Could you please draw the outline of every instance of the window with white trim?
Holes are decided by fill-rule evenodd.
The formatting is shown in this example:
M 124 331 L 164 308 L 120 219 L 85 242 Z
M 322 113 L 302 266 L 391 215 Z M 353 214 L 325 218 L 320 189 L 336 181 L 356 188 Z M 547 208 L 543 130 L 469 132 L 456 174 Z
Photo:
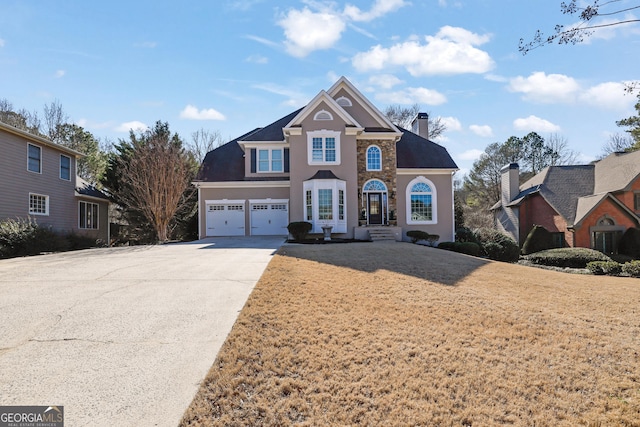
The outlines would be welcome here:
M 421 176 L 416 178 L 409 183 L 406 194 L 407 206 L 407 224 L 433 224 L 437 223 L 437 206 L 436 189 L 433 183 L 429 180 Z
M 314 121 L 328 121 L 333 120 L 333 117 L 331 113 L 325 110 L 321 110 L 314 115 Z
M 79 229 L 98 229 L 99 205 L 95 203 L 89 202 L 79 201 Z
M 60 179 L 61 179 L 69 181 L 71 180 L 71 158 L 68 156 L 64 155 L 60 155 Z
M 346 233 L 347 229 L 346 222 L 346 185 L 345 181 L 334 179 L 322 179 L 318 180 L 310 180 L 304 182 L 304 198 L 305 220 L 313 224 L 312 232 L 317 233 L 322 232 L 322 226 L 333 226 L 333 233 Z
M 283 172 L 283 149 L 258 149 L 258 172 Z
M 32 172 L 38 173 L 42 173 L 41 156 L 41 147 L 32 144 L 28 144 L 28 170 Z
M 379 147 L 372 145 L 367 148 L 366 153 L 366 169 L 369 171 L 382 171 L 381 160 L 381 151 Z
M 49 215 L 49 196 L 45 195 L 30 193 L 29 196 L 29 214 L 38 215 Z
M 307 132 L 308 144 L 308 165 L 336 165 L 340 164 L 340 131 L 335 131 L 322 130 L 320 131 Z

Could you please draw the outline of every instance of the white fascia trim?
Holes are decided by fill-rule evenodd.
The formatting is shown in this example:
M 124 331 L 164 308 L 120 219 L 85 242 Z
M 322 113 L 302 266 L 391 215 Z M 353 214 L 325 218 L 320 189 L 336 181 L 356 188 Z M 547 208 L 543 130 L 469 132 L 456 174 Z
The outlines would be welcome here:
M 305 119 L 322 101 L 326 102 L 331 108 L 346 124 L 361 128 L 362 126 L 331 97 L 326 91 L 322 90 L 316 97 L 287 124 L 283 129 L 286 133 L 299 128 L 301 133 L 302 129 L 298 127 L 294 127 L 295 125 L 299 125 L 301 121 Z
M 383 132 L 362 132 L 357 137 L 358 140 L 394 140 L 395 143 L 402 137 L 403 133 Z
M 266 203 L 281 204 L 287 204 L 289 203 L 289 199 L 274 199 L 268 198 L 266 199 L 249 199 L 249 203 L 252 204 L 262 204 Z
M 346 127 L 345 130 L 345 135 L 351 136 L 354 135 L 359 136 L 364 132 L 364 128 L 360 127 Z
M 340 88 L 342 87 L 355 98 L 359 98 L 364 104 L 363 106 L 367 112 L 375 118 L 381 125 L 386 126 L 398 133 L 402 132 L 383 114 L 345 77 L 343 76 L 327 91 L 332 97 L 336 95 Z
M 420 169 L 398 168 L 396 172 L 398 176 L 399 175 L 450 175 L 454 173 L 460 169 Z
M 290 181 L 229 181 L 227 182 L 192 182 L 193 185 L 198 188 L 212 188 L 216 189 L 235 188 L 290 188 Z
M 245 203 L 245 199 L 216 199 L 214 200 L 205 200 L 205 204 L 207 205 L 212 204 L 240 204 L 244 205 Z

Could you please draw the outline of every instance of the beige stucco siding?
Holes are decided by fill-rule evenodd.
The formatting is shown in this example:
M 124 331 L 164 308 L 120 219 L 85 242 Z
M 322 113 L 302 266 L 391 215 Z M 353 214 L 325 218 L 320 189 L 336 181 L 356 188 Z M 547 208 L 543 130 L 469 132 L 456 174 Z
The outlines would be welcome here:
M 245 225 L 246 235 L 250 235 L 249 200 L 258 199 L 289 199 L 289 187 L 282 186 L 270 187 L 250 187 L 245 185 L 251 185 L 250 181 L 239 184 L 243 187 L 231 187 L 232 184 L 228 184 L 223 188 L 199 188 L 199 210 L 200 214 L 199 223 L 199 236 L 203 237 L 206 236 L 206 200 L 244 200 L 245 212 Z M 289 207 L 291 213 L 291 203 Z M 262 183 L 256 183 L 257 186 Z
M 0 169 L 0 218 L 27 218 L 29 214 L 29 194 L 33 193 L 49 197 L 49 215 L 32 215 L 39 225 L 48 225 L 59 231 L 71 231 L 77 228 L 76 200 L 74 195 L 75 183 L 76 160 L 74 156 L 37 142 L 31 142 L 19 136 L 0 130 L 0 148 L 2 152 L 3 160 Z M 27 168 L 27 148 L 29 142 L 41 148 L 41 173 L 30 172 Z M 60 178 L 60 154 L 66 154 L 71 160 L 71 180 L 67 181 Z
M 345 135 L 345 123 L 334 113 L 334 120 L 328 121 L 316 121 L 312 118 L 320 110 L 333 111 L 325 103 L 321 103 L 315 110 L 310 113 L 302 123 L 302 135 L 290 135 L 290 170 L 291 182 L 290 215 L 291 221 L 304 221 L 304 198 L 303 183 L 308 180 L 321 170 L 330 170 L 340 179 L 346 182 L 346 200 L 347 236 L 352 237 L 353 227 L 357 226 L 358 216 L 357 193 L 357 156 L 356 135 Z M 340 165 L 309 165 L 307 135 L 308 131 L 327 130 L 340 132 Z
M 406 232 L 410 230 L 422 230 L 432 234 L 436 234 L 440 236 L 439 241 L 454 241 L 453 199 L 452 186 L 452 173 L 419 173 L 408 175 L 403 174 L 407 169 L 402 170 L 397 179 L 397 190 L 396 194 L 398 214 L 398 225 L 403 228 L 403 235 L 406 236 Z M 427 225 L 407 224 L 407 189 L 410 182 L 420 176 L 424 177 L 434 184 L 437 196 L 437 223 Z
M 335 100 L 343 96 L 351 100 L 353 105 L 354 106 L 348 107 L 344 107 L 344 110 L 350 114 L 362 127 L 379 127 L 381 126 L 379 122 L 365 110 L 365 108 L 361 105 L 359 101 L 352 96 L 344 89 L 340 89 L 334 97 Z

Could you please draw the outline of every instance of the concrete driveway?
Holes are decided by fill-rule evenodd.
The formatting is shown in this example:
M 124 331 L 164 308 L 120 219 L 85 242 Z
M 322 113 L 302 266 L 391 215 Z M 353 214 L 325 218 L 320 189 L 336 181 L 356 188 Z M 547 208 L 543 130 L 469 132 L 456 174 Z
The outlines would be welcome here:
M 275 251 L 285 241 L 282 237 L 214 238 L 186 244 L 98 249 L 0 261 L 0 405 L 63 405 L 66 426 L 176 426 L 196 392 L 253 288 Z

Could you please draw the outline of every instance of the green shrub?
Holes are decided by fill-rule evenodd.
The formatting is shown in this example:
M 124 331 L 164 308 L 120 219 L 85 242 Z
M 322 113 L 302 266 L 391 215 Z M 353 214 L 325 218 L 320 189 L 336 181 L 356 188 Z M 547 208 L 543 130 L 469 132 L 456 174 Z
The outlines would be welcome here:
M 603 275 L 618 276 L 622 271 L 622 265 L 617 262 L 613 261 L 592 261 L 587 263 L 586 267 L 592 274 L 597 275 Z
M 596 261 L 612 261 L 608 256 L 596 250 L 584 248 L 561 248 L 542 251 L 526 256 L 526 259 L 536 264 L 567 268 L 585 268 L 589 262 Z
M 410 238 L 412 243 L 417 243 L 418 241 L 425 240 L 425 241 L 430 237 L 429 233 L 419 230 L 409 230 L 411 231 L 407 231 L 406 235 Z
M 618 250 L 620 254 L 626 255 L 635 259 L 640 259 L 640 229 L 636 228 L 628 228 L 622 236 L 619 243 Z
M 547 229 L 542 226 L 538 225 L 534 225 L 534 226 L 529 233 L 523 245 L 521 253 L 525 255 L 549 249 L 553 247 L 553 242 L 552 235 Z
M 626 274 L 632 277 L 640 277 L 640 261 L 635 260 L 637 261 L 633 261 L 623 264 L 622 265 L 622 271 Z
M 457 227 L 455 234 L 455 242 L 467 242 L 480 243 L 478 238 L 474 231 L 466 227 Z
M 50 228 L 38 226 L 34 219 L 18 219 L 0 220 L 0 258 L 5 258 L 23 256 L 34 255 L 44 252 L 50 252 L 67 250 L 69 245 L 65 238 L 53 232 Z
M 302 221 L 292 222 L 287 226 L 288 232 L 292 235 L 293 239 L 297 241 L 301 241 L 305 239 L 307 235 L 312 229 L 312 224 L 308 222 Z
M 440 236 L 438 235 L 433 234 L 429 234 L 426 240 L 428 245 L 431 247 L 435 247 L 436 246 L 436 242 L 439 240 Z
M 481 248 L 487 257 L 493 260 L 505 262 L 518 262 L 520 254 L 520 249 L 515 241 L 509 236 L 492 228 L 482 228 L 477 231 L 476 235 L 480 241 Z
M 437 247 L 440 249 L 448 250 L 469 255 L 476 256 L 480 256 L 481 252 L 481 247 L 477 243 L 471 242 L 441 242 Z

